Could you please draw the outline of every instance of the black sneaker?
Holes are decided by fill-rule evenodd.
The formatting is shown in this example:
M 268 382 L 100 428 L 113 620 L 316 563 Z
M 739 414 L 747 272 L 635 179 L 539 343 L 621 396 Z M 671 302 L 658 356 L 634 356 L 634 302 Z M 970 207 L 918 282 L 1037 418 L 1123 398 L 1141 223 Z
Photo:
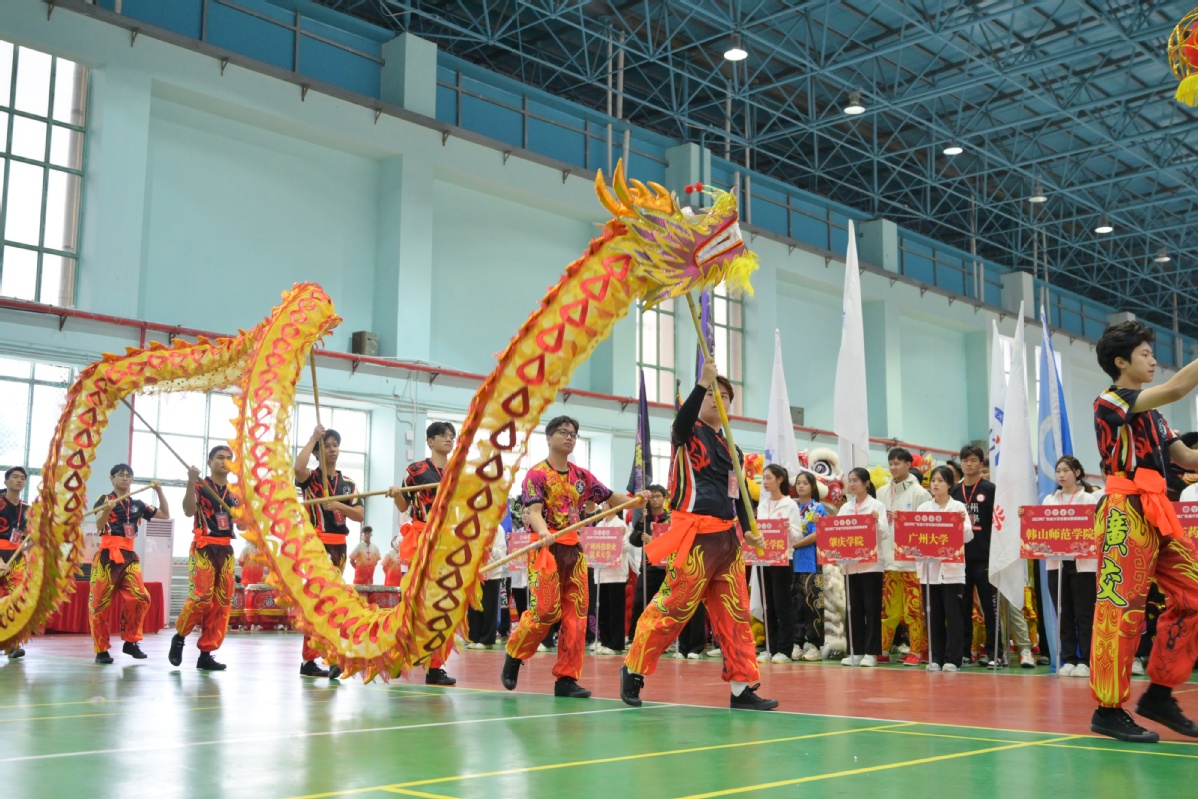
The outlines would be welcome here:
M 114 660 L 107 650 L 96 654 L 95 659 L 95 663 L 100 664 L 112 664 Z
M 328 677 L 330 672 L 322 668 L 314 660 L 305 661 L 301 666 L 300 675 L 308 677 Z
M 505 661 L 501 673 L 501 681 L 504 688 L 510 691 L 514 690 L 517 686 L 519 671 L 523 661 L 515 658 L 509 654 L 505 654 Z
M 440 668 L 429 668 L 426 673 L 425 680 L 425 685 L 452 686 L 456 685 L 457 680 L 447 674 L 445 670 Z
M 1139 726 L 1123 708 L 1098 708 L 1092 716 L 1090 728 L 1092 732 L 1111 737 L 1123 741 L 1137 743 L 1157 743 L 1160 739 L 1158 734 Z
M 215 660 L 211 653 L 207 652 L 202 652 L 199 657 L 197 663 L 196 668 L 201 670 L 212 671 L 218 671 L 225 670 L 227 666 Z
M 176 633 L 172 638 L 168 654 L 168 661 L 174 666 L 180 666 L 182 659 L 182 655 L 186 640 L 185 637 Z
M 644 679 L 642 675 L 632 673 L 627 666 L 622 666 L 620 673 L 620 698 L 625 704 L 639 708 L 642 704 L 639 694 L 644 684 Z
M 561 677 L 556 680 L 554 690 L 555 697 L 576 698 L 587 698 L 591 697 L 591 692 L 578 684 L 573 678 L 565 677 Z
M 329 666 L 328 673 L 328 678 L 331 680 L 338 680 L 342 674 L 342 670 L 339 665 L 334 664 Z
M 24 649 L 18 646 L 12 648 L 8 650 L 7 655 L 9 659 L 18 659 L 24 657 L 26 653 Z
M 761 685 L 756 684 L 745 688 L 739 696 L 732 695 L 730 701 L 730 709 L 737 709 L 767 711 L 778 707 L 779 703 L 777 700 L 760 698 L 755 692 Z
M 125 642 L 122 649 L 123 653 L 127 654 L 136 659 L 145 659 L 148 657 L 139 647 L 138 643 L 132 642 Z
M 1198 737 L 1198 726 L 1183 714 L 1176 699 L 1171 695 L 1163 699 L 1153 699 L 1146 693 L 1138 700 L 1135 710 L 1137 715 L 1161 724 L 1178 733 L 1191 737 Z

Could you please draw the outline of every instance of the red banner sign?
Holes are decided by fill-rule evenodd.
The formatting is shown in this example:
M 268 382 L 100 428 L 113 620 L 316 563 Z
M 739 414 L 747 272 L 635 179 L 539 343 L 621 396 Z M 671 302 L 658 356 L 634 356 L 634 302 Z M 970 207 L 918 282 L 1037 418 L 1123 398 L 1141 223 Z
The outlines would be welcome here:
M 601 569 L 615 567 L 620 564 L 622 553 L 624 532 L 623 528 L 613 527 L 587 527 L 579 531 L 580 539 L 587 562 L 587 566 L 593 569 Z
M 853 561 L 865 563 L 873 563 L 877 561 L 877 522 L 871 514 L 837 515 L 817 519 L 817 533 L 818 563 L 823 564 L 836 564 L 842 561 Z
M 656 539 L 664 535 L 669 531 L 670 525 L 668 522 L 659 522 L 651 524 L 651 538 Z M 654 566 L 665 567 L 668 557 L 668 553 L 659 560 L 651 560 L 650 564 Z
M 1198 502 L 1188 501 L 1173 503 L 1182 528 L 1190 539 L 1198 544 Z
M 789 546 L 789 522 L 784 519 L 758 519 L 757 524 L 759 532 L 765 540 L 764 556 L 759 555 L 754 547 L 746 544 L 743 546 L 745 565 L 759 565 L 763 566 L 782 565 L 789 565 L 791 561 L 791 550 Z
M 935 560 L 948 563 L 964 563 L 964 533 L 962 513 L 946 511 L 899 511 L 894 514 L 895 561 Z
M 1021 545 L 1020 557 L 1032 559 L 1065 559 L 1098 557 L 1100 536 L 1096 535 L 1094 522 L 1095 505 L 1030 505 L 1020 507 Z
M 535 533 L 531 531 L 514 531 L 507 536 L 508 552 L 514 552 L 532 544 L 537 538 Z M 514 560 L 507 564 L 507 570 L 511 572 L 522 572 L 528 569 L 528 555 Z

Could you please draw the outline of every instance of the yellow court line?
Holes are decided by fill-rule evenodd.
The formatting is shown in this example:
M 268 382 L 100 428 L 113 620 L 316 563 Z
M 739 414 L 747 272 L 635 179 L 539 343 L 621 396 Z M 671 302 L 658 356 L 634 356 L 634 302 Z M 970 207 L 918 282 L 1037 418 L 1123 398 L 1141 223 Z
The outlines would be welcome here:
M 1160 756 L 1189 759 L 1198 759 L 1198 755 L 1184 754 L 1160 751 L 1152 748 L 1134 749 L 1124 749 L 1104 747 L 1086 746 L 1050 743 L 1043 744 L 1054 748 L 1073 749 L 1078 749 L 1113 753 Z M 1169 744 L 1178 743 L 1170 740 Z M 1083 735 L 1083 739 L 1089 737 Z
M 959 740 L 1001 743 L 1022 743 L 1024 742 L 1005 739 L 957 735 L 923 732 L 911 730 L 899 729 L 878 730 L 879 732 L 887 734 L 895 734 L 952 739 Z
M 1048 744 L 1058 741 L 1075 739 L 1083 736 L 1072 735 L 1043 742 L 1027 742 L 988 748 L 967 752 L 936 756 L 824 774 L 812 775 L 805 777 L 746 786 L 687 796 L 679 799 L 705 799 L 776 788 L 882 771 L 956 759 L 997 752 Z
M 779 738 L 720 744 L 682 749 L 617 756 L 581 761 L 576 761 L 469 774 L 465 774 L 356 789 L 292 797 L 289 799 L 325 799 L 336 796 L 402 788 L 406 789 L 415 787 L 476 779 L 505 776 L 585 766 L 639 760 L 667 756 L 789 742 L 863 732 L 883 730 L 908 724 L 902 722 L 879 726 L 840 730 Z
M 393 787 L 386 787 L 381 789 L 382 790 L 402 795 L 418 797 L 422 797 L 425 799 L 456 799 L 445 794 L 434 794 Z

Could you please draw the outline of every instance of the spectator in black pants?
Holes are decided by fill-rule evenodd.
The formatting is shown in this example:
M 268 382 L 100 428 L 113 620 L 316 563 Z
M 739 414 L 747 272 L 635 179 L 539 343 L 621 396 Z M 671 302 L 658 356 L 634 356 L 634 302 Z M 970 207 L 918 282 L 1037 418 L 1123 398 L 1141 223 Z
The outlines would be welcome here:
M 670 516 L 665 506 L 668 491 L 662 485 L 654 484 L 649 487 L 651 494 L 647 509 L 638 509 L 634 512 L 628 541 L 635 547 L 642 548 L 651 538 L 652 524 L 669 523 Z M 646 599 L 651 601 L 660 588 L 665 578 L 665 567 L 649 565 L 647 561 L 642 555 L 642 562 L 635 589 L 632 614 L 629 630 L 634 631 L 646 604 Z M 646 532 L 646 522 L 648 523 L 650 532 Z
M 845 569 L 850 622 L 851 654 L 840 661 L 843 665 L 869 667 L 874 667 L 881 652 L 881 619 L 884 575 L 881 563 L 875 562 L 848 563 Z M 875 490 L 867 470 L 858 466 L 848 473 L 846 484 L 847 499 L 837 514 L 848 516 L 873 516 L 878 540 L 882 541 L 889 533 L 886 507 L 875 497 Z
M 964 475 L 963 480 L 952 489 L 951 496 L 964 504 L 972 520 L 974 538 L 965 547 L 965 593 L 966 611 L 962 624 L 967 653 L 971 650 L 972 634 L 972 604 L 975 588 L 985 621 L 987 654 L 979 660 L 988 666 L 994 656 L 993 651 L 998 641 L 996 630 L 997 608 L 997 593 L 989 580 L 988 569 L 994 505 L 994 484 L 981 477 L 985 453 L 978 446 L 968 445 L 960 450 L 960 462 Z M 997 657 L 1002 658 L 1004 653 L 1000 651 Z
M 497 573 L 489 579 L 483 578 L 482 586 L 481 609 L 468 608 L 467 615 L 468 649 L 489 649 L 496 643 L 500 610 L 499 599 L 502 577 Z M 506 535 L 496 535 L 489 557 L 492 561 L 499 560 L 507 555 Z
M 767 650 L 758 655 L 758 662 L 790 663 L 795 640 L 795 616 L 791 596 L 794 579 L 794 567 L 789 558 L 786 564 L 760 567 L 764 580 Z M 765 467 L 762 477 L 762 494 L 758 508 L 758 520 L 782 520 L 786 526 L 786 553 L 791 552 L 793 546 L 803 538 L 804 528 L 798 505 L 790 496 L 791 487 L 787 470 L 778 464 L 770 464 Z

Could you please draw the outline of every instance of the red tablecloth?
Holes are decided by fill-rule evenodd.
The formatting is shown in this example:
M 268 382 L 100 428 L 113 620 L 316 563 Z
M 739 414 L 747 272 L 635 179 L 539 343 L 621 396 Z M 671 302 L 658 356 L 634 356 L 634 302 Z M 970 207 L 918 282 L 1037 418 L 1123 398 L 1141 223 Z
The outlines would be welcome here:
M 89 596 L 89 585 L 87 581 L 75 580 L 74 591 L 49 619 L 45 627 L 45 632 L 78 633 L 90 633 L 88 604 Z M 151 604 L 144 623 L 144 633 L 152 633 L 161 630 L 165 624 L 165 609 L 162 582 L 146 582 L 145 586 L 151 598 Z M 108 611 L 110 629 L 115 633 L 121 629 L 120 602 L 115 598 Z

